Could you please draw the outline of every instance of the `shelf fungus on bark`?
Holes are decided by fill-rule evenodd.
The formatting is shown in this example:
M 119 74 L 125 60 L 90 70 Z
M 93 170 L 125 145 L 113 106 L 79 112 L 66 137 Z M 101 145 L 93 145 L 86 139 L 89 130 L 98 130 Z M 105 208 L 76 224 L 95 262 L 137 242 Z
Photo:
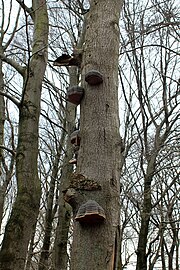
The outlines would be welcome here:
M 72 103 L 76 105 L 79 105 L 83 97 L 84 93 L 84 88 L 79 86 L 74 86 L 67 89 L 67 100 Z
M 66 54 L 64 53 L 53 62 L 53 65 L 56 66 L 76 66 L 80 67 L 81 66 L 82 58 L 82 49 L 80 49 L 74 48 L 72 55 Z
M 72 208 L 75 209 L 76 209 L 77 205 L 76 207 L 77 203 L 77 193 L 75 189 L 71 188 L 68 188 L 62 191 L 64 199 L 64 201 L 71 205 Z
M 69 161 L 70 164 L 77 164 L 78 153 L 80 146 L 76 144 L 73 144 L 73 148 L 74 156 L 73 154 L 74 157 L 70 160 Z
M 73 144 L 73 150 L 74 154 L 72 159 L 70 161 L 69 159 L 69 164 L 77 164 L 78 153 L 80 146 L 80 141 L 79 130 L 75 130 L 70 136 L 71 143 Z
M 88 201 L 80 206 L 76 215 L 75 220 L 80 222 L 81 223 L 88 225 L 98 224 L 104 221 L 106 217 L 105 214 L 104 209 L 94 200 L 88 200 Z
M 81 139 L 79 133 L 80 135 L 80 130 L 76 130 L 72 133 L 71 133 L 70 137 L 71 143 L 76 145 L 80 146 L 80 141 Z
M 88 84 L 93 85 L 97 85 L 102 83 L 103 81 L 103 76 L 99 71 L 95 70 L 90 70 L 92 71 L 87 72 L 85 76 L 85 80 Z

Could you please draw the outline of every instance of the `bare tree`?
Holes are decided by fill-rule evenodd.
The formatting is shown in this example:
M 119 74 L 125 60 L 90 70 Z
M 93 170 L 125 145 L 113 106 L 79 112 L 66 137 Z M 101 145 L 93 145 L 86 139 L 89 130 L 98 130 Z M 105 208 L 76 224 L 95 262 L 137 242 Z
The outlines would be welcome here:
M 0 173 L 1 177 L 0 188 L 0 223 L 2 223 L 4 203 L 8 186 L 11 180 L 14 171 L 15 151 L 15 143 L 13 138 L 11 137 L 14 133 L 14 129 L 8 113 L 9 100 L 6 98 L 10 99 L 10 103 L 15 102 L 15 99 L 11 96 L 9 96 L 6 90 L 10 85 L 6 75 L 3 70 L 3 63 L 2 59 L 4 54 L 9 48 L 14 37 L 18 26 L 18 21 L 20 13 L 20 8 L 17 12 L 15 22 L 11 32 L 7 39 L 6 35 L 9 34 L 10 22 L 10 15 L 6 24 L 5 19 L 5 12 L 6 8 L 3 0 L 1 3 L 1 14 L 2 20 L 0 28 Z M 7 137 L 5 130 L 7 125 L 12 132 L 9 132 L 10 136 L 5 140 L 5 137 Z M 11 7 L 12 9 L 11 2 L 9 9 L 11 15 Z M 5 126 L 5 119 L 7 124 Z
M 83 225 L 75 220 L 73 230 L 73 239 L 71 263 L 71 269 L 112 269 L 117 267 L 117 255 L 116 257 L 118 238 L 119 212 L 119 185 L 121 158 L 121 142 L 119 134 L 118 99 L 117 79 L 118 71 L 119 27 L 118 29 L 119 18 L 122 4 L 121 1 L 91 1 L 90 11 L 86 15 L 86 25 L 85 46 L 83 49 L 82 74 L 82 84 L 85 90 L 85 94 L 81 103 L 80 128 L 81 141 L 77 164 L 77 170 L 71 185 L 74 189 L 68 189 L 65 197 L 72 205 L 75 219 L 79 207 L 90 200 L 94 200 L 104 208 L 106 219 L 102 224 L 97 224 L 95 227 L 87 224 Z M 86 73 L 92 70 L 96 70 L 102 74 L 104 83 L 93 86 L 84 81 Z
M 172 167 L 177 167 L 178 163 L 175 157 L 169 162 L 168 158 L 174 151 L 173 145 L 179 131 L 178 124 L 179 113 L 178 106 L 178 94 L 179 90 L 178 75 L 175 71 L 179 65 L 178 60 L 178 54 L 176 50 L 179 45 L 175 38 L 176 33 L 178 26 L 176 19 L 176 6 L 170 1 L 166 3 L 143 2 L 143 5 L 135 1 L 132 3 L 125 3 L 124 8 L 124 24 L 122 24 L 122 61 L 120 71 L 120 77 L 124 98 L 127 108 L 127 112 L 125 118 L 125 128 L 126 152 L 125 171 L 128 167 L 128 187 L 124 181 L 124 189 L 127 203 L 131 202 L 134 211 L 130 212 L 131 217 L 136 217 L 136 225 L 134 225 L 134 230 L 137 241 L 135 241 L 137 258 L 136 269 L 152 269 L 158 261 L 160 254 L 160 246 L 164 245 L 164 240 L 159 236 L 167 233 L 163 230 L 161 222 L 153 223 L 154 212 L 158 201 L 162 202 L 163 198 L 156 197 L 158 193 L 168 196 L 168 189 L 172 185 L 175 190 L 177 176 L 171 180 L 170 174 L 166 185 L 158 191 L 154 191 L 154 185 L 163 180 L 162 172 L 167 167 L 170 172 Z M 127 63 L 123 64 L 123 57 Z M 166 14 L 172 14 L 167 18 Z M 130 216 L 126 216 L 125 222 Z M 167 211 L 170 206 L 168 203 Z M 176 198 L 176 194 L 172 197 Z

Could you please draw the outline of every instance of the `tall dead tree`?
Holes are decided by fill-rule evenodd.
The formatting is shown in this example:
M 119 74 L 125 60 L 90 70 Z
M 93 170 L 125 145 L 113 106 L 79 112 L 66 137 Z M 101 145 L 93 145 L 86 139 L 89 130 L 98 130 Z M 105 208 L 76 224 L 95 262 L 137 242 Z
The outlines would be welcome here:
M 79 207 L 90 200 L 96 201 L 104 210 L 106 218 L 103 222 L 95 225 L 85 224 L 75 221 L 74 224 L 71 266 L 71 270 L 94 269 L 103 270 L 117 269 L 117 258 L 116 253 L 118 240 L 119 212 L 120 208 L 119 203 L 119 197 L 120 191 L 119 187 L 121 159 L 121 141 L 119 133 L 118 92 L 118 63 L 119 41 L 119 27 L 118 27 L 122 1 L 99 0 L 101 1 L 91 0 L 90 10 L 87 14 L 86 21 L 86 28 L 85 43 L 83 49 L 82 74 L 82 85 L 85 90 L 84 98 L 81 103 L 80 128 L 81 143 L 77 163 L 77 170 L 72 180 L 70 188 L 65 195 L 65 199 L 72 205 L 75 219 Z M 89 77 L 86 75 L 99 75 L 103 81 L 102 83 L 93 85 L 84 81 Z M 86 210 L 91 212 L 91 209 Z

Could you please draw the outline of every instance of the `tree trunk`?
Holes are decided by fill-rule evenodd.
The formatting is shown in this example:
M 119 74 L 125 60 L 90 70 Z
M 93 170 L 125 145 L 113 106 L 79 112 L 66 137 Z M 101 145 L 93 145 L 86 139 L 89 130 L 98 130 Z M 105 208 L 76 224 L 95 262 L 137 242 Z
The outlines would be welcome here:
M 62 191 L 68 187 L 71 175 L 73 171 L 72 165 L 69 164 L 69 161 L 72 157 L 73 153 L 72 146 L 70 142 L 70 134 L 74 131 L 75 127 L 76 109 L 75 105 L 68 102 L 66 108 L 66 127 L 68 135 L 68 139 L 66 149 L 66 154 L 63 161 L 61 181 L 60 185 L 59 204 L 58 219 L 58 223 L 56 231 L 56 235 L 54 249 L 54 270 L 67 270 L 68 259 L 67 246 L 68 240 L 68 236 L 72 210 L 70 206 L 66 203 L 64 201 L 63 195 Z M 76 85 L 78 84 L 77 67 L 70 67 L 69 70 L 70 82 L 70 86 Z
M 19 130 L 16 160 L 17 195 L 10 218 L 7 224 L 0 254 L 0 270 L 10 269 L 8 270 L 24 269 L 24 268 L 28 246 L 38 214 L 41 191 L 37 168 L 38 144 L 38 129 L 40 110 L 40 106 L 42 83 L 45 71 L 47 60 L 48 27 L 48 18 L 45 0 L 38 0 L 33 1 L 34 21 L 34 39 L 31 59 L 27 70 L 27 74 L 24 83 L 24 87 L 19 117 Z
M 147 257 L 148 255 L 146 251 L 147 247 L 148 234 L 149 230 L 149 225 L 152 208 L 152 197 L 151 199 L 152 193 L 151 186 L 156 167 L 156 162 L 157 154 L 158 154 L 168 135 L 169 131 L 166 130 L 163 135 L 160 136 L 160 131 L 159 126 L 156 130 L 156 132 L 154 140 L 154 146 L 150 154 L 146 153 L 147 161 L 147 168 L 146 173 L 144 177 L 144 189 L 143 196 L 144 194 L 141 216 L 141 223 L 140 230 L 138 238 L 137 259 L 136 270 L 147 270 Z
M 3 150 L 1 147 L 1 145 L 4 145 L 4 131 L 5 113 L 5 107 L 4 96 L 0 94 L 0 178 L 2 174 L 2 166 Z M 4 181 L 0 182 L 0 225 L 2 221 L 3 212 L 4 200 L 4 199 L 6 188 L 5 190 L 3 182 Z M 4 90 L 3 72 L 2 71 L 2 62 L 0 58 L 0 91 L 3 92 Z
M 34 248 L 35 236 L 36 231 L 35 229 L 37 225 L 37 221 L 34 226 L 33 232 L 31 238 L 29 242 L 28 252 L 26 258 L 26 264 L 24 270 L 31 270 L 32 260 Z
M 156 158 L 158 149 L 154 148 L 154 152 L 150 158 L 149 157 L 146 174 L 144 177 L 144 194 L 142 210 L 141 217 L 141 225 L 139 235 L 138 245 L 137 252 L 137 261 L 136 270 L 147 270 L 147 255 L 146 251 L 147 245 L 147 240 L 149 228 L 149 224 L 151 212 L 152 211 L 151 196 L 152 196 L 151 191 L 151 186 L 154 170 L 155 172 Z
M 54 216 L 55 216 L 57 210 L 57 206 L 55 205 L 54 207 L 54 201 L 55 189 L 59 168 L 60 160 L 62 153 L 62 146 L 64 145 L 65 135 L 65 131 L 63 130 L 62 132 L 61 139 L 59 143 L 59 148 L 57 151 L 53 164 L 52 174 L 50 184 L 50 186 L 47 198 L 47 208 L 45 216 L 45 225 L 43 242 L 39 263 L 39 270 L 44 270 L 49 269 L 49 260 L 50 252 L 51 240 L 53 225 Z
M 118 63 L 119 41 L 119 18 L 122 5 L 122 1 L 98 0 L 100 1 L 93 0 L 87 17 L 85 43 L 83 55 L 82 72 L 82 83 L 85 90 L 85 94 L 81 104 L 80 132 L 81 138 L 81 142 L 77 165 L 76 180 L 73 184 L 76 191 L 73 204 L 73 212 L 75 216 L 79 206 L 83 203 L 90 199 L 96 201 L 105 210 L 106 220 L 100 224 L 94 226 L 88 225 L 83 226 L 75 220 L 74 224 L 71 267 L 72 270 L 104 270 L 106 269 L 111 270 L 116 269 L 116 235 L 119 222 L 120 207 L 119 203 L 120 187 L 119 189 L 121 158 L 121 142 L 119 132 L 118 93 Z M 85 74 L 92 70 L 96 70 L 102 73 L 103 77 L 103 83 L 95 86 L 90 85 L 85 82 Z M 82 187 L 75 185 L 84 181 Z

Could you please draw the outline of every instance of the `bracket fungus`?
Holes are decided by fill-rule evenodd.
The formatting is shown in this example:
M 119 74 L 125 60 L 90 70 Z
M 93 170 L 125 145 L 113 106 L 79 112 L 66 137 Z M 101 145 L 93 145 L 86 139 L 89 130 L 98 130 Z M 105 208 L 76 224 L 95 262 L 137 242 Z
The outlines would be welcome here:
M 95 70 L 90 70 L 92 71 L 87 72 L 85 76 L 85 80 L 88 84 L 93 85 L 97 85 L 102 83 L 103 81 L 103 76 L 99 71 Z
M 80 145 L 80 141 L 79 130 L 75 130 L 70 136 L 71 143 L 73 144 L 74 158 L 72 158 L 69 162 L 69 164 L 77 164 L 78 150 L 79 152 Z
M 74 86 L 67 89 L 67 100 L 72 103 L 76 105 L 79 105 L 83 97 L 84 93 L 84 88 L 79 86 Z
M 79 130 L 75 130 L 75 131 L 71 133 L 70 137 L 71 143 L 76 145 L 79 146 L 80 144 L 80 138 L 81 140 L 79 133 L 81 132 Z
M 72 55 L 71 55 L 64 53 L 56 59 L 53 63 L 54 66 L 76 66 L 80 67 L 81 66 L 82 58 L 82 50 L 80 49 L 74 48 L 73 51 Z
M 80 223 L 92 225 L 94 224 L 98 224 L 105 220 L 106 216 L 105 215 L 104 209 L 94 200 L 88 200 L 88 201 L 80 206 L 76 216 L 75 219 L 75 220 L 80 222 Z

